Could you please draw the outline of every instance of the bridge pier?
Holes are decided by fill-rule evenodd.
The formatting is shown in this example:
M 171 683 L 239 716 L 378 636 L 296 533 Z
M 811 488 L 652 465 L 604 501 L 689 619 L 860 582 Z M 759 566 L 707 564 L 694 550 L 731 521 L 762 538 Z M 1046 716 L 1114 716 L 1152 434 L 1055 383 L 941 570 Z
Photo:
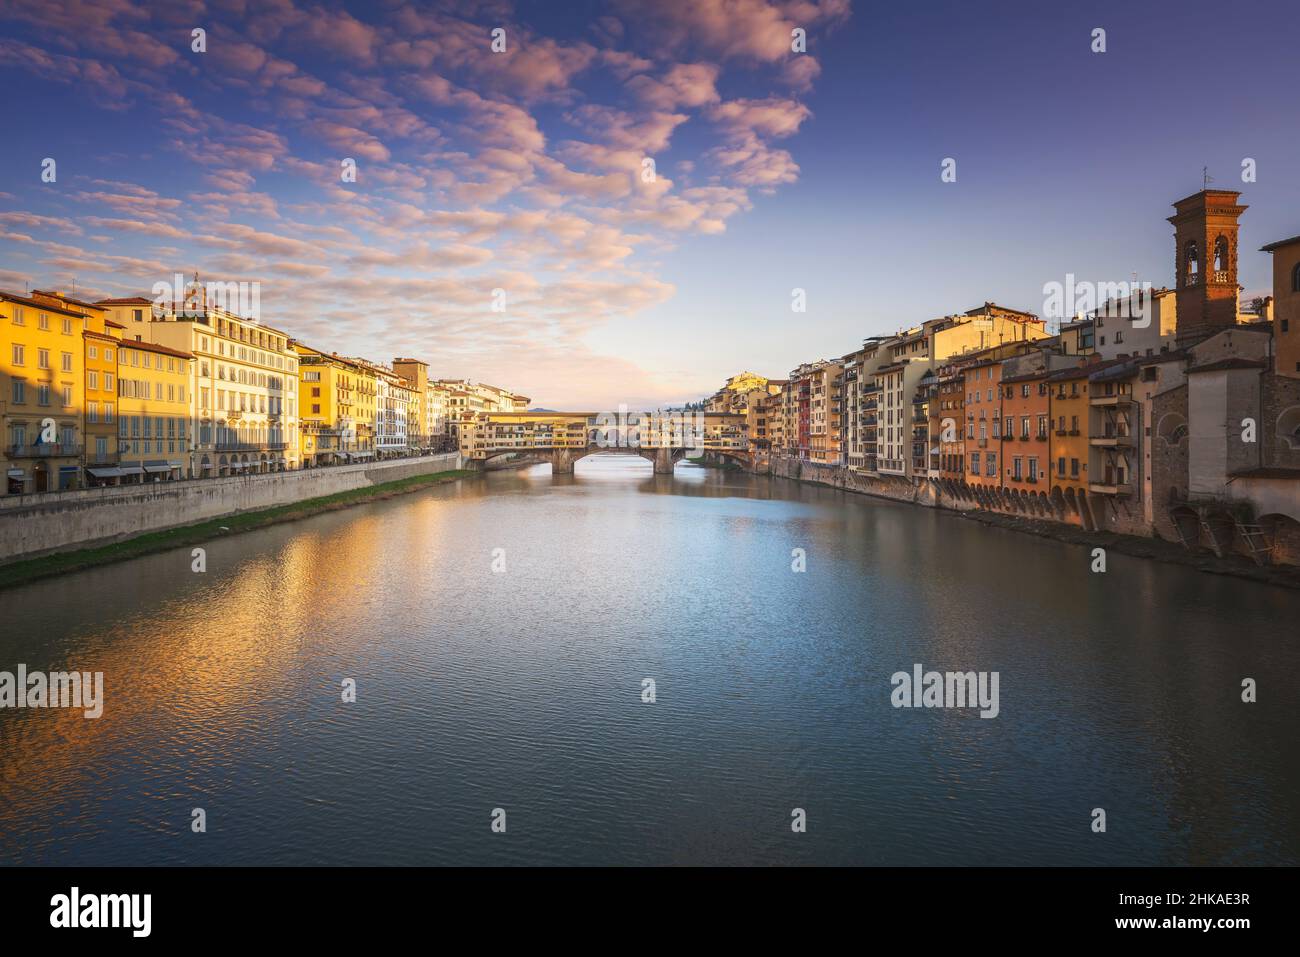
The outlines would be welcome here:
M 654 474 L 673 474 L 675 465 L 685 454 L 685 449 L 659 448 L 651 450 L 640 451 L 641 456 L 652 462 Z
M 571 476 L 574 472 L 574 465 L 576 458 L 581 456 L 575 454 L 574 450 L 568 449 L 551 449 L 545 456 L 552 466 L 552 474 L 557 475 L 563 474 Z M 581 455 L 587 454 L 585 450 L 581 450 Z

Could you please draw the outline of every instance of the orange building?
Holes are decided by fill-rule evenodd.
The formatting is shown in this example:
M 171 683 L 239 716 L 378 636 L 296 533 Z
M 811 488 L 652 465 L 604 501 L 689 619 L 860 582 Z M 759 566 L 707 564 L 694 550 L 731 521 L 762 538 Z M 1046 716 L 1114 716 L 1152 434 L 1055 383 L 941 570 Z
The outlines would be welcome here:
M 1049 393 L 1052 437 L 1050 441 L 1051 457 L 1049 472 L 1054 498 L 1058 490 L 1065 503 L 1072 504 L 1085 496 L 1088 490 L 1089 424 L 1088 376 L 1092 369 L 1082 366 L 1058 371 L 1048 377 L 1047 382 Z
M 1004 377 L 1001 381 L 1002 401 L 1003 487 L 1038 492 L 1044 491 L 1048 485 L 1049 431 L 1050 405 L 1047 382 L 1048 371 L 1040 370 Z
M 971 485 L 997 488 L 1001 485 L 999 472 L 1001 448 L 1000 434 L 1001 422 L 1001 382 L 1002 366 L 1000 360 L 986 359 L 971 364 L 963 372 L 965 427 L 966 482 Z

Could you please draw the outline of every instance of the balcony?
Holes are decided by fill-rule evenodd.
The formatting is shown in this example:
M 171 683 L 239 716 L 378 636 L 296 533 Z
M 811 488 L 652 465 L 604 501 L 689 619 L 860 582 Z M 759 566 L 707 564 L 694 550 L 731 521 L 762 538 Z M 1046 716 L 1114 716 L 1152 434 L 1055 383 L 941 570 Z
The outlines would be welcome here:
M 11 459 L 28 458 L 63 457 L 80 456 L 84 447 L 80 444 L 48 443 L 34 443 L 32 444 L 10 445 L 6 447 L 7 456 Z
M 1090 482 L 1088 487 L 1091 492 L 1102 494 L 1106 494 L 1120 496 L 1127 496 L 1131 495 L 1133 490 L 1131 485 L 1115 481 L 1105 481 L 1101 482 Z
M 1090 397 L 1090 404 L 1095 407 L 1112 407 L 1132 404 L 1133 398 L 1131 394 L 1116 394 L 1114 395 L 1095 395 Z
M 1131 434 L 1109 433 L 1095 436 L 1090 436 L 1090 444 L 1095 447 L 1111 448 L 1126 447 L 1131 447 L 1133 444 Z

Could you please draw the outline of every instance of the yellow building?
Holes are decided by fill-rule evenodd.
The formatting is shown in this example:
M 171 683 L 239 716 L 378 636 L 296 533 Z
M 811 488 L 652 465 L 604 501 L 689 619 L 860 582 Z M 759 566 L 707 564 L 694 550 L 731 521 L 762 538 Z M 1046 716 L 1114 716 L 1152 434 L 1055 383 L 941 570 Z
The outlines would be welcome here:
M 190 388 L 194 355 L 154 343 L 142 341 L 123 341 L 118 344 L 118 435 L 120 484 L 182 479 L 188 476 L 193 435 Z
M 374 372 L 361 362 L 313 349 L 300 343 L 294 343 L 298 355 L 300 451 L 304 467 L 315 467 L 373 458 L 375 454 L 375 415 L 377 383 Z
M 427 364 L 421 360 L 410 358 L 394 358 L 392 366 L 394 372 L 405 380 L 406 387 L 413 393 L 409 396 L 410 407 L 408 413 L 407 430 L 408 446 L 418 449 L 426 449 L 431 446 L 432 424 L 431 418 L 432 406 Z
M 82 338 L 88 318 L 83 310 L 12 293 L 0 292 L 0 432 L 3 436 L 3 459 L 7 495 L 77 488 L 83 484 L 81 477 L 83 438 L 85 350 Z
M 121 328 L 108 319 L 104 308 L 69 296 L 59 291 L 34 290 L 31 296 L 34 300 L 68 310 L 82 312 L 85 316 L 82 334 L 84 379 L 82 384 L 84 397 L 82 417 L 85 474 L 82 479 L 90 487 L 116 483 L 117 443 L 117 374 L 116 345 Z

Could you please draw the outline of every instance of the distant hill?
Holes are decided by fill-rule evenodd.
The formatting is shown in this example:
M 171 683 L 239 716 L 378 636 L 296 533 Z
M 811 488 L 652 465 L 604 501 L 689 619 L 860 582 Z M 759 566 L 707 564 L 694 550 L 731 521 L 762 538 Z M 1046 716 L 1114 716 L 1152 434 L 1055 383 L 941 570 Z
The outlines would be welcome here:
M 556 410 L 544 408 L 530 408 L 528 412 L 546 413 L 559 414 L 559 410 Z

